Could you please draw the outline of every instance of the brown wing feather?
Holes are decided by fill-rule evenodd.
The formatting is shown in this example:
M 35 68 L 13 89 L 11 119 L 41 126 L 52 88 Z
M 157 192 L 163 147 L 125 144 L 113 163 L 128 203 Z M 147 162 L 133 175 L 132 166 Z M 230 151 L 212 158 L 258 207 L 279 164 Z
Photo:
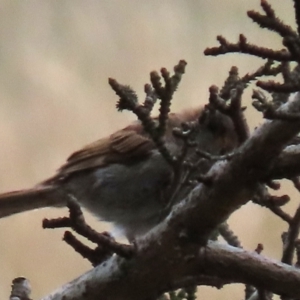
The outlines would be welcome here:
M 104 166 L 110 163 L 125 163 L 131 158 L 147 156 L 155 147 L 153 141 L 146 136 L 142 126 L 139 122 L 135 122 L 127 127 L 105 138 L 99 140 L 86 146 L 80 150 L 75 152 L 70 156 L 65 164 L 60 168 L 55 176 L 44 182 L 45 183 L 52 182 L 58 179 L 79 171 L 86 170 L 92 168 Z M 170 118 L 168 122 L 167 131 L 168 140 L 172 141 L 174 138 L 171 132 L 173 127 L 179 126 L 184 121 L 191 121 L 197 119 L 202 110 L 201 108 L 197 109 L 190 109 L 178 114 L 170 114 Z
M 104 138 L 86 146 L 80 150 L 72 154 L 67 161 L 59 170 L 59 175 L 66 175 L 75 172 L 91 168 L 108 165 L 108 163 L 117 162 L 121 163 L 129 158 L 148 155 L 154 147 L 153 142 L 142 134 L 139 133 L 135 130 L 133 130 L 129 127 L 113 134 L 107 138 Z

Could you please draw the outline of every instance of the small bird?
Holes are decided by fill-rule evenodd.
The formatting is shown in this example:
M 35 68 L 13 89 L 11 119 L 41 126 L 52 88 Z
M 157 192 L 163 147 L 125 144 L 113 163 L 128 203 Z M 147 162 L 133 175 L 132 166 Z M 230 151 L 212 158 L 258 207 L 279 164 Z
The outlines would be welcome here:
M 116 226 L 121 229 L 123 234 L 130 240 L 145 233 L 161 221 L 161 212 L 166 206 L 168 202 L 164 193 L 169 185 L 172 177 L 172 167 L 162 156 L 151 139 L 145 131 L 141 123 L 137 121 L 126 127 L 81 149 L 72 154 L 54 176 L 40 183 L 33 188 L 6 193 L 0 195 L 0 218 L 26 211 L 44 207 L 64 207 L 71 195 L 82 205 L 103 221 L 111 222 Z M 183 122 L 193 122 L 202 118 L 195 139 L 198 148 L 209 153 L 216 155 L 225 153 L 235 148 L 237 144 L 237 139 L 232 122 L 230 118 L 218 112 L 204 117 L 205 108 L 197 108 L 169 114 L 166 131 L 164 139 L 167 147 L 172 153 L 178 153 L 182 145 L 182 140 L 173 135 L 173 128 L 180 127 Z

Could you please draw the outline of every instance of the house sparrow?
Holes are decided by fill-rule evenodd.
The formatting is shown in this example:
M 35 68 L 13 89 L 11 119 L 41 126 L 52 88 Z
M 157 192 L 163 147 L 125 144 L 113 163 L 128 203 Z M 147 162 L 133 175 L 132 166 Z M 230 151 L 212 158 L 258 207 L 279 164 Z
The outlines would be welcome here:
M 170 182 L 172 175 L 172 169 L 156 148 L 154 142 L 147 136 L 140 122 L 136 122 L 131 125 L 93 143 L 72 154 L 67 161 L 57 172 L 55 176 L 30 189 L 11 192 L 0 195 L 0 218 L 28 210 L 45 207 L 58 207 L 65 206 L 70 196 L 75 198 L 91 212 L 102 220 L 111 222 L 122 230 L 125 236 L 130 240 L 145 233 L 161 221 L 161 211 L 166 207 L 168 200 L 164 198 L 164 193 Z M 175 137 L 172 132 L 175 127 L 180 127 L 183 122 L 197 121 L 202 118 L 195 139 L 199 148 L 212 154 L 218 155 L 231 150 L 237 145 L 237 139 L 230 118 L 218 112 L 206 117 L 203 108 L 186 110 L 176 114 L 170 114 L 166 129 L 165 142 L 168 149 L 174 154 L 181 149 L 182 140 Z

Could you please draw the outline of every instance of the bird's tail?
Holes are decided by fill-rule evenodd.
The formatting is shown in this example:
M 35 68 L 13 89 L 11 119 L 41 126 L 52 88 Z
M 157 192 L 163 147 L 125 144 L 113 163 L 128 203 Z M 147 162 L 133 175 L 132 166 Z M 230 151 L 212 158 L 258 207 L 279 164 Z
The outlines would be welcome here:
M 67 201 L 68 197 L 67 193 L 54 186 L 40 186 L 30 189 L 22 190 L 1 194 L 0 195 L 0 218 L 26 211 L 35 209 L 39 208 L 64 206 Z

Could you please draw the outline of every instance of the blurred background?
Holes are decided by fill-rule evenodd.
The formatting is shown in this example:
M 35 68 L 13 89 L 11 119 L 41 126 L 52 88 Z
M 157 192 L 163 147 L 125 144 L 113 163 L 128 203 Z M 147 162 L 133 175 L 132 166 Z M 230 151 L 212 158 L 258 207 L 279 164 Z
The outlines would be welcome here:
M 221 86 L 232 64 L 238 66 L 241 74 L 253 71 L 263 62 L 258 59 L 241 55 L 228 55 L 215 58 L 203 56 L 205 47 L 218 45 L 214 38 L 220 34 L 235 42 L 239 34 L 244 33 L 250 41 L 265 46 L 281 48 L 280 39 L 273 33 L 258 28 L 246 15 L 248 9 L 260 10 L 259 0 L 184 0 L 129 0 L 90 0 L 86 1 L 70 0 L 61 1 L 53 0 L 0 0 L 0 192 L 29 187 L 52 175 L 71 153 L 84 145 L 109 134 L 135 119 L 129 112 L 118 113 L 114 106 L 118 99 L 107 83 L 107 77 L 114 77 L 121 83 L 131 85 L 143 100 L 143 85 L 149 81 L 149 72 L 166 66 L 170 71 L 181 58 L 188 62 L 187 71 L 173 102 L 174 110 L 206 103 L 209 86 L 213 84 Z M 11 280 L 19 275 L 30 279 L 33 289 L 32 298 L 36 299 L 45 295 L 91 268 L 88 262 L 79 257 L 70 247 L 61 241 L 63 230 L 41 230 L 41 219 L 66 215 L 66 209 L 46 209 L 25 213 L 0 220 L 0 299 L 8 299 Z M 230 222 L 246 249 L 254 250 L 258 243 L 263 243 L 265 249 L 263 254 L 273 258 L 280 258 L 282 249 L 280 235 L 286 225 L 264 209 L 248 204 L 232 216 Z M 208 288 L 199 288 L 200 299 L 242 299 L 244 286 L 236 285 L 219 290 Z M 269 0 L 279 15 L 285 22 L 294 26 L 292 1 Z M 252 127 L 261 123 L 260 116 L 251 109 L 250 88 L 244 104 L 250 106 L 246 114 Z M 287 208 L 292 212 L 297 204 L 298 198 L 291 185 L 287 184 L 288 192 L 294 200 Z M 88 221 L 99 230 L 108 227 L 89 216 Z

